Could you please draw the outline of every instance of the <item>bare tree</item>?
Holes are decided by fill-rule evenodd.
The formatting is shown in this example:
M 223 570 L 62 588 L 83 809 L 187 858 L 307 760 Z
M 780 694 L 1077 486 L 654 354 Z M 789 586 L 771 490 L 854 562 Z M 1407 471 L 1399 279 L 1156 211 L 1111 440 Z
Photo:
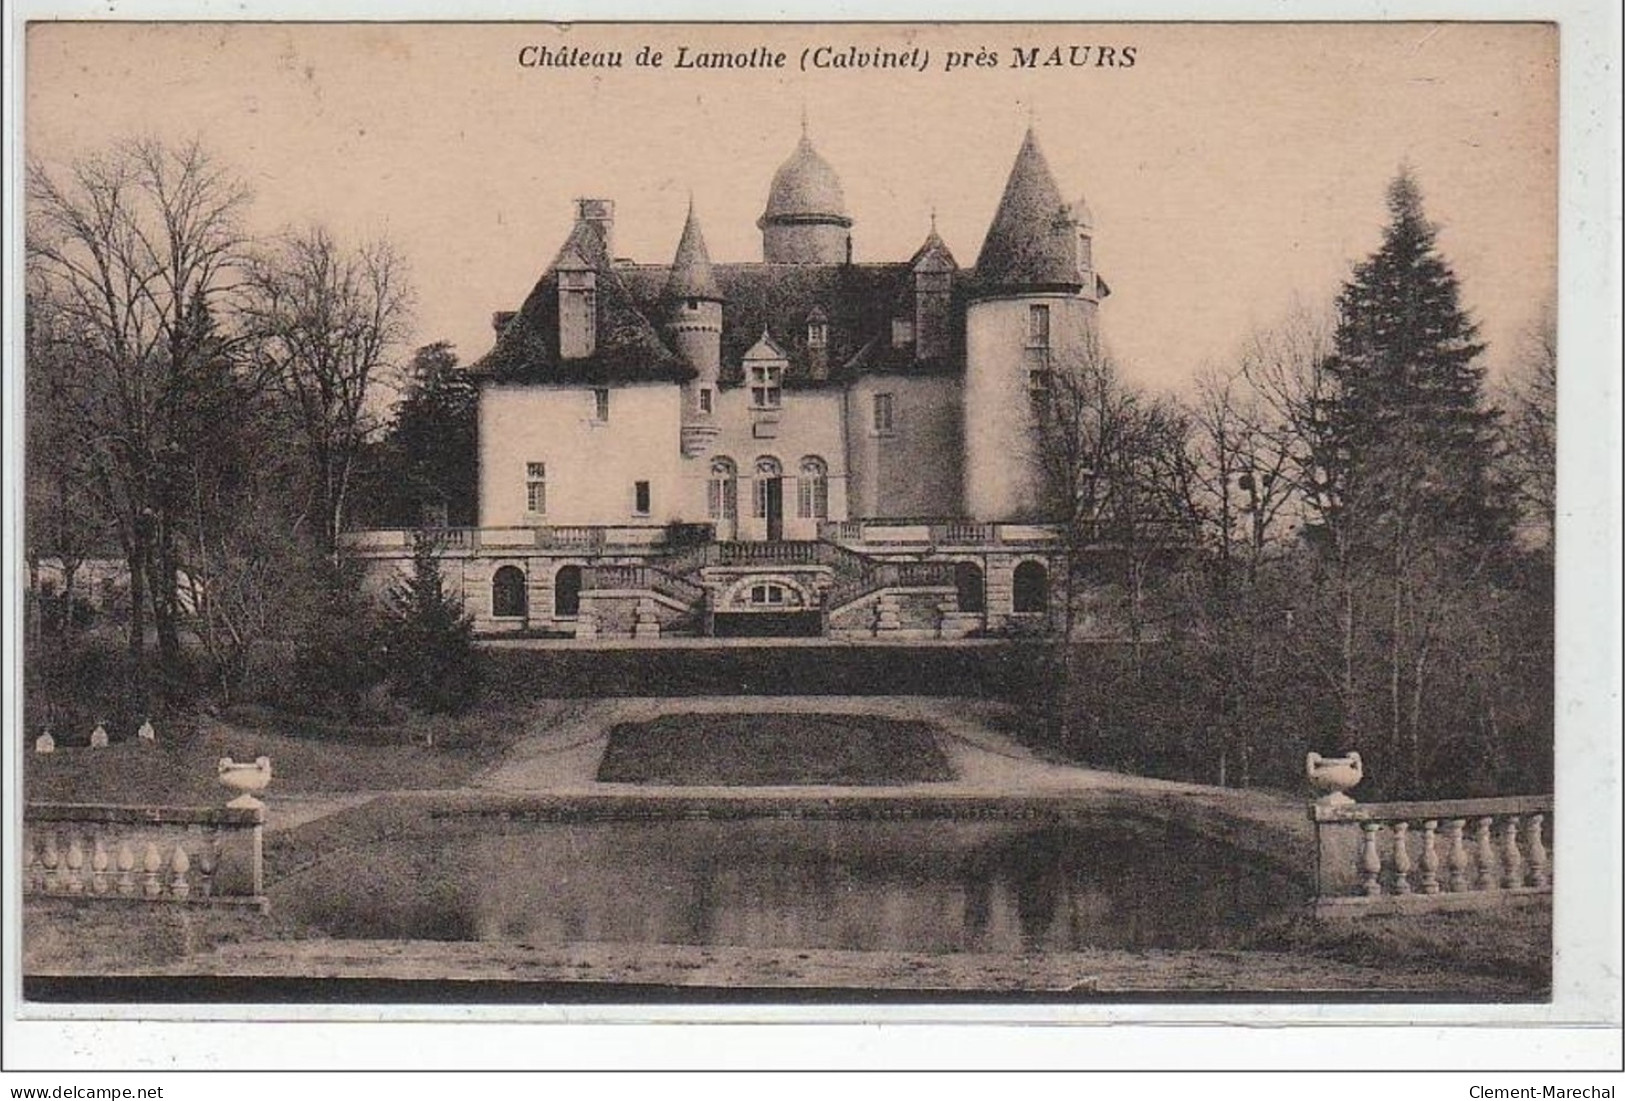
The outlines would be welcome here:
M 1557 332 L 1554 312 L 1548 307 L 1525 334 L 1518 363 L 1505 388 L 1503 398 L 1508 415 L 1504 428 L 1505 445 L 1516 497 L 1527 520 L 1532 520 L 1542 542 L 1549 547 L 1555 538 L 1556 517 L 1557 401 Z
M 138 682 L 144 689 L 145 607 L 149 598 L 167 687 L 180 667 L 177 541 L 185 507 L 183 444 L 206 326 L 199 324 L 231 290 L 244 247 L 239 219 L 249 193 L 195 142 L 172 148 L 154 139 L 137 139 L 76 162 L 60 173 L 34 163 L 28 172 L 28 255 L 30 275 L 52 300 L 83 368 L 72 381 L 78 447 L 90 474 L 84 485 L 116 527 L 130 571 L 132 616 L 129 643 Z
M 1221 584 L 1229 585 L 1238 549 L 1243 557 L 1244 574 L 1249 583 L 1254 582 L 1265 553 L 1273 546 L 1278 546 L 1291 530 L 1291 511 L 1295 503 L 1291 468 L 1294 454 L 1291 435 L 1241 370 L 1228 373 L 1207 370 L 1198 376 L 1191 414 L 1199 465 L 1196 515 L 1201 519 L 1219 559 Z
M 88 467 L 79 443 L 80 427 L 75 398 L 84 364 L 79 347 L 50 298 L 50 289 L 42 286 L 28 292 L 26 308 L 25 370 L 25 505 L 24 556 L 30 572 L 28 636 L 36 646 L 40 641 L 42 585 L 39 576 L 43 560 L 54 559 L 61 569 L 62 591 L 54 595 L 60 606 L 59 620 L 65 628 L 72 628 L 76 577 L 84 561 L 111 539 L 111 531 L 81 487 L 88 479 Z
M 251 315 L 261 360 L 277 380 L 309 458 L 312 479 L 308 508 L 324 552 L 336 554 L 344 526 L 347 500 L 361 450 L 375 428 L 378 391 L 394 369 L 392 357 L 408 335 L 411 295 L 401 259 L 387 241 L 375 241 L 348 250 L 323 228 L 290 235 L 258 258 L 251 271 Z
M 1326 563 L 1334 610 L 1330 624 L 1305 623 L 1304 638 L 1331 638 L 1333 656 L 1318 664 L 1326 686 L 1337 700 L 1341 741 L 1352 741 L 1359 707 L 1360 605 L 1364 584 L 1354 534 L 1346 522 L 1346 456 L 1329 417 L 1341 393 L 1337 377 L 1327 368 L 1333 351 L 1333 322 L 1329 317 L 1300 306 L 1289 312 L 1278 325 L 1255 332 L 1241 352 L 1241 374 L 1256 395 L 1264 415 L 1262 425 L 1271 447 L 1282 455 L 1282 472 L 1304 532 Z M 1311 616 L 1319 609 L 1312 602 L 1304 611 Z
M 1073 641 L 1083 596 L 1100 583 L 1103 568 L 1122 569 L 1133 652 L 1138 663 L 1144 638 L 1146 585 L 1151 565 L 1184 539 L 1195 470 L 1188 447 L 1189 425 L 1181 410 L 1166 401 L 1153 400 L 1122 382 L 1112 357 L 1092 333 L 1082 347 L 1053 359 L 1031 395 L 1034 405 L 1031 457 L 1038 475 L 1040 515 L 1058 533 L 1061 615 L 1057 693 L 1059 735 L 1070 734 L 1067 696 L 1072 680 Z

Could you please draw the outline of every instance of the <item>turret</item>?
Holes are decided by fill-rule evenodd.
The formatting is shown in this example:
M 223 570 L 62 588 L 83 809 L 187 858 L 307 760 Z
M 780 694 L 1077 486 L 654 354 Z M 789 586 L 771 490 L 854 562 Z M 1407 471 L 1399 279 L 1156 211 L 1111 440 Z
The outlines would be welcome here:
M 769 263 L 810 264 L 834 264 L 851 262 L 851 218 L 846 215 L 843 189 L 832 167 L 817 152 L 806 133 L 804 123 L 802 137 L 795 150 L 774 175 L 765 209 L 757 224 L 763 235 L 763 259 Z
M 692 457 L 707 454 L 720 430 L 715 420 L 720 361 L 723 299 L 715 277 L 700 225 L 691 200 L 684 227 L 665 288 L 666 329 L 677 352 L 697 374 L 683 387 L 682 448 L 685 456 Z
M 1032 129 L 1028 129 L 977 260 L 966 317 L 965 464 L 967 510 L 978 520 L 1034 519 L 1038 507 L 1035 412 L 1046 404 L 1054 370 L 1073 369 L 1096 348 L 1095 323 L 1100 283 L 1093 269 L 1091 218 L 1086 205 L 1065 203 Z

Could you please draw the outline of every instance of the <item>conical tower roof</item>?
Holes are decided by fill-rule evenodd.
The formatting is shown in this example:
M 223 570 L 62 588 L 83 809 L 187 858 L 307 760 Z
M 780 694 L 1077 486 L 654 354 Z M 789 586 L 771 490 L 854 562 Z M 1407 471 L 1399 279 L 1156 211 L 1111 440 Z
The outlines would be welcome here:
M 691 200 L 684 227 L 665 288 L 666 297 L 673 299 L 698 299 L 721 300 L 722 296 L 715 278 L 700 224 Z
M 773 179 L 762 220 L 787 219 L 820 219 L 849 225 L 844 202 L 844 193 L 836 172 L 817 151 L 804 131 L 794 152 L 778 169 Z
M 1001 201 L 989 229 L 976 264 L 976 282 L 983 291 L 1046 288 L 1076 288 L 1082 286 L 1069 212 L 1033 131 L 1030 127 L 1011 170 Z

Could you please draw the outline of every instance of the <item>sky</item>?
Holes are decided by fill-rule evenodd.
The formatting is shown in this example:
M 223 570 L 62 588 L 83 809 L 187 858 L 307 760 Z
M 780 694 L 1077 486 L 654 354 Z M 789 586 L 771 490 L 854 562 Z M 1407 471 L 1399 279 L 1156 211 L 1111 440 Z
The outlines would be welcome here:
M 643 262 L 669 262 L 692 195 L 714 261 L 760 260 L 759 218 L 773 173 L 795 146 L 804 113 L 812 140 L 843 180 L 858 261 L 905 260 L 936 224 L 961 265 L 973 264 L 1026 127 L 1033 125 L 1064 195 L 1086 198 L 1096 218 L 1095 262 L 1114 292 L 1101 313 L 1104 334 L 1133 379 L 1157 388 L 1182 388 L 1202 366 L 1225 366 L 1251 331 L 1275 323 L 1297 305 L 1328 308 L 1355 263 L 1380 243 L 1386 186 L 1402 163 L 1411 166 L 1497 371 L 1557 290 L 1557 33 L 1543 24 L 961 24 L 957 25 L 141 24 L 32 24 L 26 41 L 25 155 L 56 167 L 135 133 L 201 141 L 254 190 L 250 228 L 260 233 L 319 221 L 349 241 L 387 235 L 407 257 L 417 290 L 414 344 L 449 339 L 469 362 L 491 347 L 491 312 L 517 307 L 564 240 L 578 195 L 616 200 L 615 253 Z M 800 69 L 803 49 L 928 51 L 925 71 Z M 722 70 L 673 67 L 678 48 L 786 53 L 786 67 Z M 524 67 L 518 59 L 526 46 L 622 52 L 624 68 Z M 1068 47 L 1112 47 L 1115 65 L 1015 68 L 1014 49 Z M 633 64 L 644 45 L 667 55 L 660 69 Z M 946 71 L 950 51 L 996 61 Z

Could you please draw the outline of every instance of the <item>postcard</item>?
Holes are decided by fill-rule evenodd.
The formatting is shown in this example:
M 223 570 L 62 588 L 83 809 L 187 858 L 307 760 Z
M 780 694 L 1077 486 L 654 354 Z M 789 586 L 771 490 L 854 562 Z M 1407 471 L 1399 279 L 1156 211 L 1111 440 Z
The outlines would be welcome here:
M 15 655 L 11 860 L 18 1020 L 435 1019 L 775 1020 L 911 1013 L 935 1020 L 1233 1020 L 1541 1024 L 1608 1006 L 1570 961 L 1605 961 L 1618 902 L 1576 887 L 1607 846 L 1586 817 L 1618 799 L 1561 780 L 1610 738 L 1581 700 L 1557 608 L 1570 580 L 1570 414 L 1605 395 L 1571 332 L 1560 254 L 1560 34 L 1557 22 L 399 22 L 35 21 L 21 27 L 19 243 L 7 380 L 25 408 L 16 423 Z

